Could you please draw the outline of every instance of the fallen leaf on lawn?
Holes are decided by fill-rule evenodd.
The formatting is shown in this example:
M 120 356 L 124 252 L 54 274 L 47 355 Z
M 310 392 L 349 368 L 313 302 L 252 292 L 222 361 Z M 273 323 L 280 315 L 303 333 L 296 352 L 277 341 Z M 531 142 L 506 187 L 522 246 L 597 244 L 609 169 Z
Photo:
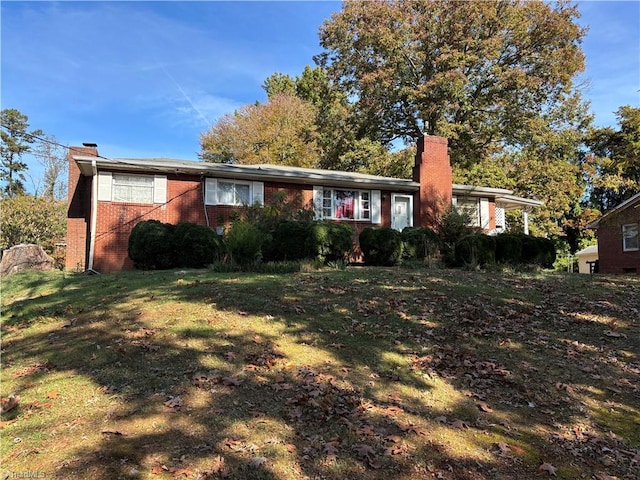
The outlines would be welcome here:
M 370 459 L 368 462 L 369 466 L 374 469 L 379 469 L 382 467 L 382 463 L 379 461 L 378 460 Z
M 289 453 L 295 453 L 297 449 L 295 445 L 291 444 L 286 444 L 285 447 Z
M 392 445 L 385 450 L 385 454 L 389 456 L 399 455 L 400 454 L 404 453 L 405 449 L 405 447 L 401 445 Z
M 355 447 L 357 454 L 362 457 L 368 457 L 371 455 L 375 454 L 375 450 L 370 446 L 365 444 L 356 444 Z
M 464 429 L 469 428 L 468 424 L 465 422 L 461 420 L 455 420 L 451 425 L 452 428 L 459 429 Z
M 236 358 L 236 354 L 233 352 L 227 352 L 223 354 L 224 358 L 230 361 L 234 360 Z
M 262 344 L 263 342 L 262 338 L 258 335 L 255 335 L 252 340 L 254 344 Z
M 3 428 L 4 428 L 10 424 L 16 421 L 18 419 L 11 419 L 13 420 L 1 421 L 0 422 L 0 429 Z
M 19 404 L 20 398 L 18 395 L 11 394 L 7 397 L 2 397 L 0 400 L 0 413 L 4 414 L 5 413 L 15 408 Z
M 477 402 L 477 405 L 480 410 L 488 413 L 493 412 L 493 409 L 489 407 L 487 403 L 483 402 Z
M 206 385 L 209 380 L 209 379 L 206 374 L 205 374 L 201 372 L 196 372 L 192 378 L 192 382 L 195 386 L 200 387 L 202 387 Z
M 46 398 L 51 399 L 56 399 L 58 397 L 58 393 L 54 391 L 53 391 L 46 393 Z
M 424 437 L 427 433 L 425 430 L 418 427 L 414 424 L 410 423 L 405 425 L 400 424 L 400 429 L 407 433 L 414 433 L 418 435 L 423 435 Z
M 543 464 L 539 466 L 538 471 L 538 475 L 544 475 L 545 473 L 551 476 L 556 476 L 556 471 L 557 469 L 552 464 L 544 462 Z
M 509 445 L 504 442 L 499 442 L 495 445 L 497 446 L 499 450 L 499 454 L 504 455 L 506 455 L 510 453 L 511 451 L 511 449 Z
M 267 462 L 267 458 L 263 457 L 253 457 L 249 463 L 251 467 L 257 468 L 261 466 Z
M 400 443 L 402 438 L 396 435 L 390 435 L 385 438 L 385 439 L 394 443 Z
M 222 377 L 221 382 L 226 386 L 239 386 L 242 382 L 242 380 L 237 377 L 233 376 L 228 376 L 226 377 Z
M 157 465 L 153 467 L 151 471 L 152 474 L 157 475 L 165 472 L 166 470 L 163 466 Z
M 169 399 L 168 401 L 164 402 L 164 405 L 174 411 L 179 410 L 182 406 L 182 399 L 178 396 Z

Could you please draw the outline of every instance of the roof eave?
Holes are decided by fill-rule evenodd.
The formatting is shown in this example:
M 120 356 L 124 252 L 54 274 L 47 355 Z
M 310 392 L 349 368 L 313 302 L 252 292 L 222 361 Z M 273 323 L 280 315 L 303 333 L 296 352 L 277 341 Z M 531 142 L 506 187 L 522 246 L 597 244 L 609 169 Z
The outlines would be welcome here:
M 138 172 L 154 172 L 170 174 L 183 174 L 203 176 L 216 176 L 223 178 L 258 181 L 286 182 L 309 185 L 320 184 L 328 186 L 351 188 L 361 188 L 365 186 L 370 189 L 393 190 L 411 192 L 419 191 L 419 184 L 409 180 L 362 175 L 355 177 L 345 176 L 336 171 L 325 170 L 291 170 L 274 168 L 258 165 L 246 166 L 170 160 L 162 159 L 162 166 L 151 159 L 147 161 L 141 160 L 132 161 L 125 159 L 106 159 L 88 156 L 73 156 L 84 176 L 93 176 L 92 164 L 95 160 L 98 169 L 105 169 Z

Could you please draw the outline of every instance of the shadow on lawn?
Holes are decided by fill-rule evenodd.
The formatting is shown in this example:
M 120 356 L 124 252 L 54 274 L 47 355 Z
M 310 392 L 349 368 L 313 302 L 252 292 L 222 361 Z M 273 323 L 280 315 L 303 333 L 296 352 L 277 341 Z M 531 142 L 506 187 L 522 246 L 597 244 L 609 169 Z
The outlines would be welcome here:
M 540 462 L 562 463 L 567 447 L 585 447 L 573 428 L 608 430 L 595 412 L 584 414 L 586 402 L 614 399 L 620 412 L 639 412 L 630 387 L 619 385 L 621 379 L 634 378 L 627 365 L 638 361 L 637 322 L 615 330 L 620 336 L 602 336 L 611 326 L 600 323 L 606 309 L 610 322 L 627 323 L 624 313 L 639 295 L 636 283 L 629 298 L 617 296 L 613 305 L 607 289 L 619 286 L 590 285 L 592 298 L 572 300 L 549 288 L 549 281 L 514 277 L 509 281 L 486 283 L 486 274 L 427 274 L 382 270 L 360 276 L 355 272 L 268 277 L 238 275 L 176 279 L 173 273 L 155 274 L 156 285 L 136 284 L 136 277 L 105 276 L 95 279 L 61 281 L 58 294 L 34 298 L 23 306 L 11 307 L 17 314 L 4 325 L 29 325 L 28 317 L 54 315 L 69 323 L 65 328 L 12 340 L 2 347 L 10 357 L 48 362 L 55 371 L 69 371 L 86 377 L 111 398 L 112 406 L 98 419 L 102 438 L 96 446 L 76 451 L 56 472 L 60 477 L 135 478 L 154 472 L 194 477 L 196 465 L 202 479 L 228 475 L 232 478 L 431 478 L 484 479 L 533 477 Z M 192 326 L 173 329 L 172 312 L 162 307 L 174 300 L 194 306 Z M 434 377 L 452 385 L 457 390 L 448 403 L 430 397 Z M 227 312 L 245 334 L 222 331 L 216 326 L 215 312 Z M 433 436 L 432 431 L 445 428 L 464 437 L 455 449 Z M 277 326 L 276 333 L 255 335 L 250 322 L 259 320 Z M 296 359 L 280 349 L 283 335 L 299 343 Z M 596 461 L 587 450 L 571 460 L 582 468 Z M 306 364 L 303 358 L 306 353 L 325 356 L 330 362 Z M 471 298 L 453 294 L 457 285 L 471 285 Z M 494 439 L 510 439 L 511 449 L 496 448 Z M 616 440 L 598 439 L 596 446 L 609 448 Z M 33 377 L 25 376 L 19 388 L 26 389 Z M 626 363 L 619 357 L 622 350 L 632 352 Z M 616 389 L 591 388 L 590 381 Z M 157 300 L 160 306 L 150 311 L 149 300 Z M 465 441 L 474 455 L 465 455 Z

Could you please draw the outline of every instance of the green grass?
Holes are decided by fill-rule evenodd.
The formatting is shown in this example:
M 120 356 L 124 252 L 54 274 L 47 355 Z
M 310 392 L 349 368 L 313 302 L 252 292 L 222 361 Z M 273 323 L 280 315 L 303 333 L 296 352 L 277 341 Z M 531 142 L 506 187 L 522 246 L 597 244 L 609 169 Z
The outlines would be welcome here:
M 640 477 L 640 380 L 640 277 L 563 275 L 539 273 L 495 273 L 443 270 L 353 268 L 279 274 L 276 265 L 264 273 L 196 271 L 135 272 L 90 276 L 56 272 L 19 274 L 2 280 L 2 396 L 20 395 L 19 406 L 2 415 L 0 451 L 3 469 L 12 472 L 44 472 L 49 478 L 103 478 L 370 479 L 538 479 L 543 462 L 555 466 L 557 478 L 590 478 L 607 474 L 621 479 Z

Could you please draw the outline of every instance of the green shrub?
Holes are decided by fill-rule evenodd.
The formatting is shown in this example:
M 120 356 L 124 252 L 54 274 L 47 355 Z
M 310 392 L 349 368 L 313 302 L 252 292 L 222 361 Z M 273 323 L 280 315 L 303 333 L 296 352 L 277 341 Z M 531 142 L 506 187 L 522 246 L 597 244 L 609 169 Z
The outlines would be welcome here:
M 455 257 L 457 266 L 476 267 L 484 267 L 495 263 L 495 259 L 496 245 L 494 237 L 482 234 L 473 234 L 460 239 L 455 246 Z
M 543 268 L 548 269 L 553 268 L 554 263 L 556 259 L 556 249 L 554 244 L 552 240 L 547 238 L 537 237 L 537 240 L 539 244 L 539 248 L 540 254 L 536 259 L 536 263 Z
M 219 259 L 223 252 L 224 246 L 219 236 L 209 227 L 188 222 L 182 222 L 175 226 L 174 235 L 175 259 L 175 266 L 181 266 L 193 268 L 203 267 L 211 264 L 215 261 Z
M 405 227 L 401 233 L 402 240 L 404 245 L 403 250 L 403 258 L 410 260 L 417 259 L 419 260 L 432 257 L 439 251 L 439 239 L 436 233 L 431 229 L 424 227 Z
M 456 245 L 458 241 L 467 236 L 476 233 L 476 228 L 468 226 L 471 221 L 469 213 L 465 211 L 452 208 L 449 212 L 442 217 L 438 226 L 440 242 L 440 249 L 443 256 L 444 263 L 448 266 L 456 266 Z
M 542 252 L 541 251 L 541 245 L 537 238 L 529 235 L 521 234 L 522 248 L 522 263 L 527 264 L 537 264 Z
M 265 260 L 274 260 L 278 261 L 287 260 L 300 260 L 311 256 L 308 250 L 308 238 L 310 234 L 311 226 L 309 222 L 296 221 L 292 220 L 285 220 L 277 223 L 271 237 L 269 244 L 264 246 L 263 251 Z
M 152 269 L 165 269 L 175 267 L 174 256 L 173 231 L 175 227 L 156 220 L 149 220 L 140 222 L 134 226 L 129 237 L 128 246 L 128 252 L 129 256 L 133 261 L 136 268 L 147 270 Z
M 514 265 L 522 263 L 522 235 L 503 233 L 495 236 L 496 247 L 495 258 L 497 263 L 504 263 Z
M 376 228 L 368 227 L 361 232 L 359 237 L 360 247 L 364 256 L 365 263 L 372 265 L 391 266 L 399 264 L 402 260 L 403 246 L 402 235 L 397 231 L 387 227 Z
M 0 250 L 4 250 L 19 244 L 36 244 L 42 247 L 47 253 L 52 254 L 55 249 L 55 243 L 64 240 L 66 232 L 66 219 L 67 203 L 63 202 L 26 195 L 0 199 L 0 208 L 2 213 L 0 217 Z
M 316 259 L 323 262 L 344 261 L 348 256 L 353 246 L 353 240 L 354 230 L 352 226 L 347 223 L 323 221 L 317 221 L 311 223 L 307 240 L 305 246 L 305 250 L 310 258 Z
M 243 266 L 251 265 L 261 260 L 262 246 L 266 239 L 266 234 L 259 228 L 253 224 L 242 221 L 235 221 L 228 232 L 225 241 L 228 249 L 231 254 L 233 262 Z

